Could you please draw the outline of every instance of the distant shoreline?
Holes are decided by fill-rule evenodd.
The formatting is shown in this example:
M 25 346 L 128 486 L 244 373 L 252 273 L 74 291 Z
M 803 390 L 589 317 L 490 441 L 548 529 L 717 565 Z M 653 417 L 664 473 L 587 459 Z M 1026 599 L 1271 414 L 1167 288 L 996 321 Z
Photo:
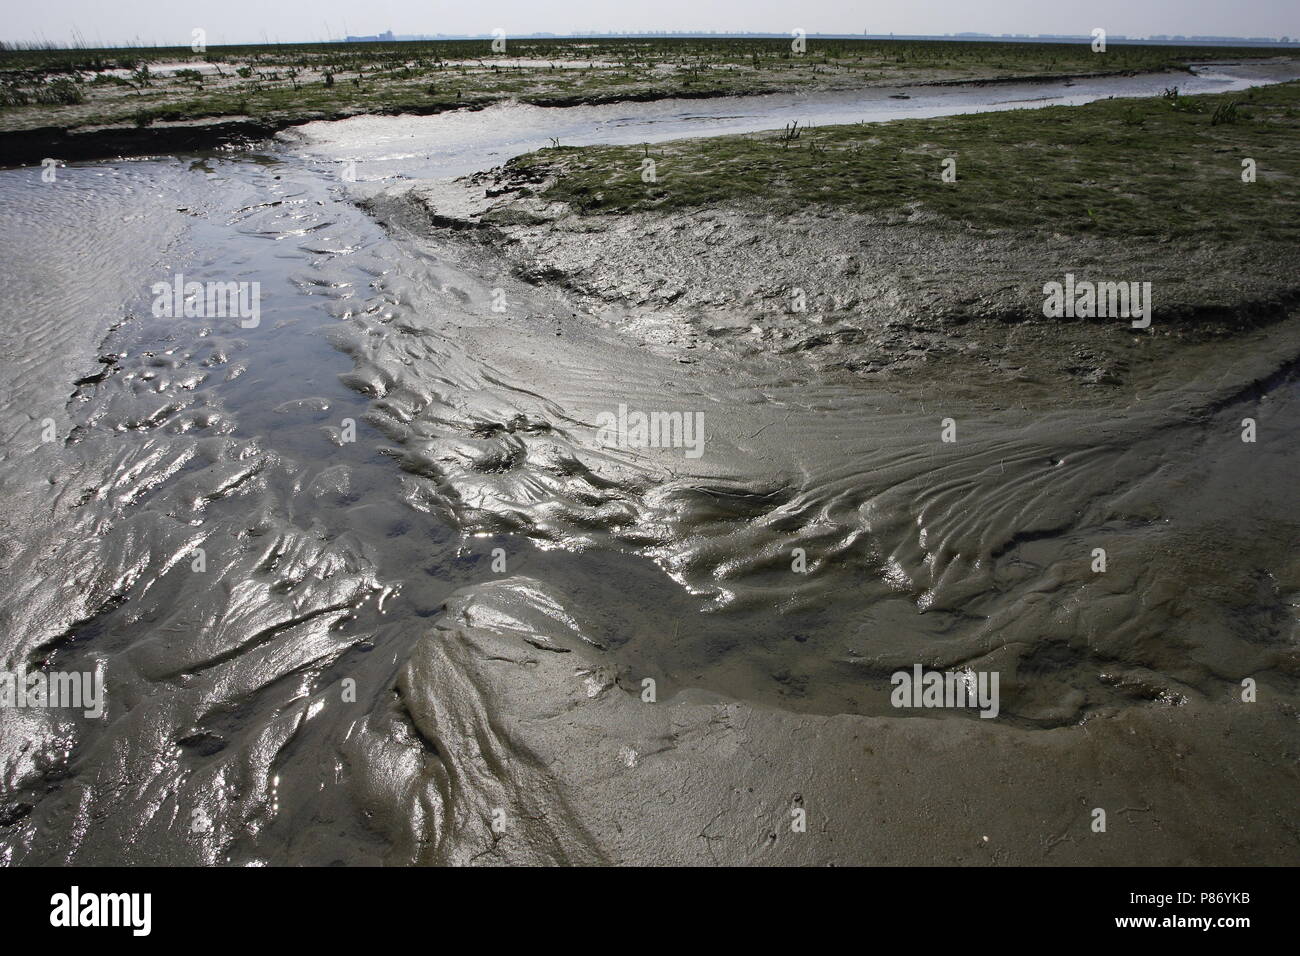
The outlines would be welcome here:
M 285 129 L 310 122 L 366 115 L 425 115 L 477 109 L 505 101 L 552 107 L 889 88 L 981 86 L 1158 74 L 1229 55 L 1248 60 L 1276 58 L 1282 48 L 1116 44 L 1116 49 L 1094 55 L 1086 45 L 1042 42 L 952 43 L 816 38 L 806 53 L 792 53 L 788 39 L 651 39 L 588 44 L 512 39 L 499 56 L 475 42 L 335 44 L 213 48 L 198 55 L 185 50 L 62 51 L 0 50 L 0 166 L 33 165 L 47 158 L 68 162 L 248 147 Z
M 23 130 L 0 130 L 0 168 L 37 165 L 48 156 L 63 162 L 80 162 L 206 151 L 225 148 L 248 149 L 286 129 L 312 122 L 341 120 L 361 115 L 431 115 L 445 112 L 484 109 L 492 102 L 472 102 L 456 106 L 434 105 L 423 109 L 416 107 L 362 111 L 343 110 L 333 113 L 312 112 L 273 118 L 242 117 L 157 123 L 142 127 L 120 124 L 82 129 L 50 126 Z M 890 88 L 986 86 L 1058 82 L 1064 80 L 1156 74 L 1163 71 L 1119 71 L 1067 73 L 997 77 L 955 81 L 914 81 L 891 84 Z M 557 98 L 533 105 L 560 108 L 628 102 L 650 102 L 669 99 L 711 99 L 716 97 L 762 95 L 748 92 L 719 93 L 708 91 L 668 91 L 627 95 L 598 95 Z

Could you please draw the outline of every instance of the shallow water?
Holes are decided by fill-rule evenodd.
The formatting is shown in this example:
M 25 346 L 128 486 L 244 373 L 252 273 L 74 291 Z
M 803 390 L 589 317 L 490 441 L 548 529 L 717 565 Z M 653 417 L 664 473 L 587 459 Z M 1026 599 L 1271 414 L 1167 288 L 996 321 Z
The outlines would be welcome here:
M 381 434 L 365 423 L 371 397 L 347 353 L 392 325 L 409 334 L 408 286 L 438 297 L 445 329 L 473 314 L 465 303 L 487 293 L 450 250 L 444 262 L 395 244 L 331 182 L 292 161 L 216 158 L 72 167 L 47 191 L 34 170 L 0 174 L 8 233 L 31 241 L 5 278 L 13 346 L 6 357 L 8 439 L 0 480 L 6 499 L 4 620 L 7 670 L 105 671 L 110 703 L 102 721 L 66 711 L 4 710 L 6 859 L 22 860 L 213 862 L 298 859 L 363 861 L 383 854 L 356 814 L 355 787 L 340 755 L 362 716 L 389 699 L 396 669 L 455 587 L 488 578 L 492 548 L 507 549 L 509 573 L 560 575 L 590 607 L 617 606 L 630 579 L 673 593 L 677 589 L 647 560 L 610 552 L 594 562 L 564 551 L 539 553 L 526 536 L 465 530 L 451 513 L 412 507 L 412 492 Z M 149 286 L 180 271 L 187 279 L 261 282 L 262 324 L 153 318 Z M 446 362 L 436 379 L 485 388 L 483 368 L 465 365 L 454 342 L 420 334 Z M 357 704 L 341 704 L 339 686 L 345 676 L 357 682 Z M 665 593 L 660 614 L 693 606 L 683 595 Z M 314 818 L 338 815 L 338 833 L 317 834 Z M 100 288 L 123 299 L 121 308 L 100 307 Z M 348 418 L 356 423 L 357 441 L 337 443 Z M 57 440 L 42 441 L 45 418 L 56 420 Z M 611 645 L 631 639 L 612 624 Z M 207 566 L 193 570 L 199 546 Z
M 371 820 L 383 781 L 408 772 L 375 748 L 372 725 L 394 700 L 394 678 L 453 590 L 524 574 L 560 588 L 570 614 L 629 684 L 654 674 L 663 698 L 697 687 L 797 711 L 888 714 L 889 672 L 915 663 L 1002 671 L 1004 719 L 1030 730 L 1074 724 L 1095 714 L 1228 698 L 1244 675 L 1294 705 L 1297 588 L 1294 476 L 1300 455 L 1296 378 L 1300 333 L 1292 322 L 1188 351 L 1178 361 L 1141 367 L 1121 399 L 1022 404 L 1017 396 L 937 382 L 922 391 L 807 379 L 806 367 L 778 358 L 702 354 L 686 364 L 574 309 L 558 292 L 517 281 L 485 248 L 455 238 L 383 230 L 312 151 L 71 166 L 51 186 L 34 170 L 0 171 L 0 226 L 7 347 L 0 362 L 4 401 L 3 653 L 6 669 L 105 670 L 109 711 L 100 721 L 64 711 L 2 710 L 5 862 L 372 862 L 391 858 L 388 837 Z M 262 323 L 152 317 L 150 285 L 180 272 L 188 279 L 260 282 Z M 705 453 L 600 447 L 595 418 L 619 405 L 703 414 Z M 496 130 L 485 113 L 430 119 L 471 129 L 435 160 L 441 176 L 530 140 L 534 130 Z M 427 174 L 431 167 L 372 142 L 367 176 Z M 590 136 L 635 141 L 680 105 L 647 105 L 633 129 L 609 119 Z M 1268 439 L 1251 446 L 1238 439 L 1242 417 L 1257 417 Z M 938 441 L 942 417 L 958 421 L 958 444 Z M 655 135 L 678 136 L 693 119 L 679 115 Z M 1110 555 L 1105 576 L 1089 568 L 1095 547 Z M 808 574 L 791 570 L 794 548 L 807 551 Z M 492 311 L 497 288 L 511 305 Z
M 362 116 L 335 122 L 310 123 L 282 134 L 305 154 L 342 163 L 355 162 L 355 178 L 363 183 L 396 177 L 435 178 L 459 176 L 503 163 L 513 156 L 551 145 L 554 139 L 564 146 L 650 143 L 688 137 L 746 133 L 780 128 L 794 122 L 819 126 L 1062 105 L 1079 105 L 1102 98 L 1156 96 L 1172 86 L 1184 93 L 1220 93 L 1300 77 L 1300 63 L 1283 61 L 1269 64 L 1216 64 L 1197 67 L 1194 73 L 1151 74 L 978 87 L 946 86 L 884 87 L 863 91 L 780 94 L 552 108 L 513 103 L 474 111 L 444 113 L 422 117 Z

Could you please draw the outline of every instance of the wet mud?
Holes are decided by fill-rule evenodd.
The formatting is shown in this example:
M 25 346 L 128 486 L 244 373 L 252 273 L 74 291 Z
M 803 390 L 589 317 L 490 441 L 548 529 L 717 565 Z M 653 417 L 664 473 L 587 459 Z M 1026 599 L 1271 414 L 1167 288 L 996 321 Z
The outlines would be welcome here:
M 4 390 L 2 661 L 6 670 L 103 671 L 107 713 L 3 708 L 0 858 L 7 863 L 884 863 L 1294 863 L 1300 571 L 1295 552 L 1300 332 L 1285 262 L 1263 263 L 1218 301 L 1229 312 L 1137 331 L 1122 323 L 1056 323 L 1025 315 L 1020 287 L 995 298 L 1002 276 L 957 246 L 932 250 L 926 268 L 976 301 L 959 317 L 884 280 L 899 253 L 861 223 L 789 223 L 791 265 L 853 234 L 879 257 L 860 266 L 852 296 L 797 316 L 761 307 L 762 269 L 739 252 L 748 213 L 723 209 L 689 225 L 620 221 L 604 236 L 445 228 L 428 187 L 341 183 L 333 160 L 308 150 L 69 167 L 49 189 L 32 169 L 0 173 L 0 234 L 11 238 L 0 274 L 12 323 L 0 367 Z M 1001 674 L 1000 715 L 892 707 L 890 674 L 917 666 Z M 174 276 L 261 283 L 261 322 L 153 316 L 150 285 Z M 600 427 L 624 408 L 702 420 L 701 449 L 610 443 Z M 633 260 L 655 250 L 683 290 L 664 296 Z M 1055 249 L 985 248 L 989 261 L 1051 263 Z M 1108 833 L 1091 832 L 1095 807 L 1109 810 Z M 667 261 L 668 234 L 695 236 Z M 1241 441 L 1243 418 L 1256 420 L 1258 441 Z

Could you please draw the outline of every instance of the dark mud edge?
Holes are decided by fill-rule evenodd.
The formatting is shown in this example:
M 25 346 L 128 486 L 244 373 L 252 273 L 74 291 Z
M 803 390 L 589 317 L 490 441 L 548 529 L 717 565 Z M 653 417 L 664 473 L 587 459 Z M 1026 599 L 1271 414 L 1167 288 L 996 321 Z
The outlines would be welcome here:
M 1179 72 L 1194 74 L 1189 64 L 1180 66 L 1170 66 L 1167 70 L 1155 71 L 1125 70 L 1108 70 L 1077 73 L 1062 73 L 1017 75 L 980 79 L 960 80 L 912 81 L 896 84 L 901 87 L 933 86 L 938 87 L 954 87 L 963 86 L 980 87 L 1049 82 L 1060 82 L 1076 80 L 1154 75 L 1164 72 Z
M 44 158 L 55 158 L 62 162 L 82 161 L 185 152 L 196 152 L 225 148 L 247 148 L 268 139 L 280 130 L 301 121 L 287 122 L 245 120 L 228 122 L 136 128 L 126 127 L 110 127 L 81 132 L 54 127 L 5 132 L 0 138 L 0 166 L 9 167 L 39 164 Z
M 188 123 L 160 123 L 143 127 L 118 125 L 79 130 L 75 128 L 48 127 L 0 132 L 0 168 L 39 164 L 44 158 L 54 158 L 62 162 L 73 162 L 229 149 L 249 149 L 267 141 L 282 130 L 312 122 L 344 119 L 359 115 L 430 115 L 453 110 L 480 110 L 490 103 L 474 101 L 449 108 L 441 103 L 426 108 L 410 107 L 361 111 L 316 112 L 302 115 L 262 119 L 248 118 L 215 122 L 200 120 Z

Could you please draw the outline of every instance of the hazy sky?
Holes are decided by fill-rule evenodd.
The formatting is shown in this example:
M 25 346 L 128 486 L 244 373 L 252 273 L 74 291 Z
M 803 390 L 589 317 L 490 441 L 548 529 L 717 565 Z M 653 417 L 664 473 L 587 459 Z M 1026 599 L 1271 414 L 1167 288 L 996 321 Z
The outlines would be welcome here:
M 1112 34 L 1156 35 L 1300 36 L 1300 3 L 1295 0 L 942 0 L 902 0 L 898 2 L 831 0 L 508 0 L 210 0 L 4 0 L 5 12 L 0 24 L 0 39 L 71 41 L 74 27 L 87 43 L 189 45 L 193 28 L 205 28 L 209 44 L 272 41 L 307 41 L 392 30 L 398 34 L 481 34 L 500 26 L 508 35 L 534 32 L 692 30 L 787 32 L 796 27 L 811 33 L 896 33 L 937 34 L 961 32 L 1086 34 L 1100 26 Z

